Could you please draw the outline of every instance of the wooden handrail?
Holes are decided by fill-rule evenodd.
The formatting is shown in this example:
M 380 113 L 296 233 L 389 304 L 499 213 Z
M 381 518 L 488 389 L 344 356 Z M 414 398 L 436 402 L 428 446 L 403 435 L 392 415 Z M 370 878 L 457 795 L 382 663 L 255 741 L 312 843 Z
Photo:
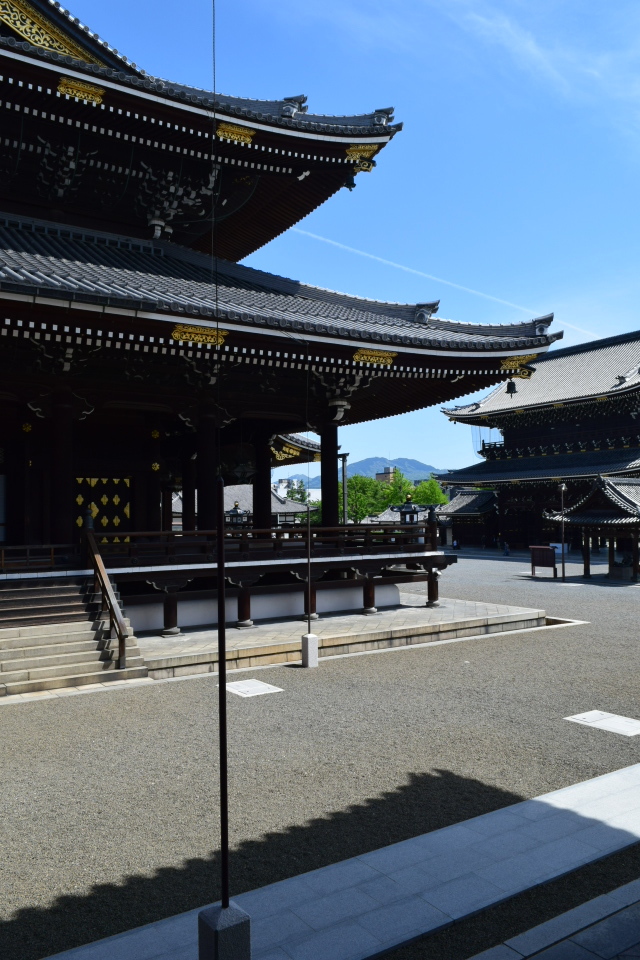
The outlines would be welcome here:
M 85 534 L 91 560 L 93 564 L 96 585 L 99 585 L 102 596 L 103 610 L 105 602 L 109 611 L 110 629 L 110 635 L 113 640 L 114 631 L 118 640 L 118 669 L 126 669 L 126 642 L 128 631 L 104 564 L 98 548 L 93 530 L 87 529 Z

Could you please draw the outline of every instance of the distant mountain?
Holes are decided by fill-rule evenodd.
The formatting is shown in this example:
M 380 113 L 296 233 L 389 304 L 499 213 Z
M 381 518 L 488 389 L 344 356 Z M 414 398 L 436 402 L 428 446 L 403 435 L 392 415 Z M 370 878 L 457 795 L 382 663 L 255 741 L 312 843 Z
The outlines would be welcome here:
M 385 467 L 396 467 L 411 481 L 427 480 L 432 473 L 445 473 L 445 469 L 435 467 L 416 460 L 405 458 L 400 458 L 393 460 L 381 457 L 373 457 L 347 464 L 347 476 L 357 475 L 373 477 L 378 473 L 383 473 Z M 311 489 L 319 489 L 321 485 L 320 476 L 311 477 L 307 485 L 307 475 L 300 473 L 290 475 L 289 480 L 301 480 Z
M 410 481 L 418 481 L 429 478 L 431 474 L 446 471 L 413 459 L 399 458 L 392 460 L 381 457 L 373 457 L 347 464 L 347 476 L 359 475 L 373 477 L 378 473 L 383 473 L 386 467 L 397 467 Z

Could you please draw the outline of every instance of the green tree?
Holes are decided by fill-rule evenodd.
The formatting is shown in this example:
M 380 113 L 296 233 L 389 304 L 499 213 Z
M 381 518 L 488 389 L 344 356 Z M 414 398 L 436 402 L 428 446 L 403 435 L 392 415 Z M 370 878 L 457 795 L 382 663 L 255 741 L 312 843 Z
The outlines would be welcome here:
M 432 476 L 429 480 L 422 481 L 413 492 L 413 498 L 417 504 L 434 505 L 443 504 L 447 502 L 447 498 L 436 479 Z
M 359 475 L 355 475 L 347 478 L 347 503 L 348 519 L 356 523 L 361 522 L 365 517 L 382 512 L 388 504 L 385 498 L 385 492 L 382 488 L 388 486 L 377 481 L 373 478 Z M 342 498 L 342 487 L 340 483 L 340 498 Z
M 383 489 L 382 493 L 385 501 L 385 505 L 384 509 L 392 505 L 400 505 L 405 502 L 407 494 L 411 494 L 414 500 L 416 499 L 412 482 L 405 477 L 399 469 L 394 470 L 394 477 L 391 483 L 381 482 L 380 485 Z
M 305 484 L 303 480 L 299 480 L 294 482 L 287 492 L 287 498 L 293 501 L 306 504 L 308 500 L 308 495 Z

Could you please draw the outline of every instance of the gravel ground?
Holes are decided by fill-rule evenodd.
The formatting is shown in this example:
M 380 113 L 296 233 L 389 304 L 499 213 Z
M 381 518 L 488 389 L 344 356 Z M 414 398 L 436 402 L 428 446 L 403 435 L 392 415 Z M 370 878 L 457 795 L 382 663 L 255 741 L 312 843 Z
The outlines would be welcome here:
M 462 560 L 442 577 L 441 590 L 446 596 L 546 608 L 548 615 L 589 620 L 588 624 L 427 648 L 325 661 L 316 672 L 287 667 L 246 673 L 282 687 L 285 692 L 248 700 L 229 695 L 231 788 L 232 891 L 238 893 L 638 762 L 640 741 L 563 722 L 562 717 L 595 708 L 639 718 L 637 616 L 639 588 L 577 582 L 530 581 L 522 558 Z M 5 960 L 32 960 L 209 902 L 218 896 L 216 789 L 216 682 L 207 678 L 1 707 L 2 818 L 0 824 L 0 956 Z M 462 958 L 640 873 L 640 858 L 634 848 L 462 924 L 459 929 L 396 951 L 393 958 Z

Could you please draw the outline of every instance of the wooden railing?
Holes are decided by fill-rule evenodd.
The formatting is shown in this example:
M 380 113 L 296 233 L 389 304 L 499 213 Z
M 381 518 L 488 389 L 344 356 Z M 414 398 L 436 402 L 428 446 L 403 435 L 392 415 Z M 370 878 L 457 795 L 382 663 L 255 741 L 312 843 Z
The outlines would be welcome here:
M 103 558 L 108 565 L 137 565 L 215 563 L 217 530 L 195 531 L 138 532 L 125 535 L 113 533 L 97 534 Z M 311 557 L 337 557 L 351 553 L 366 554 L 420 552 L 437 549 L 429 523 L 409 527 L 396 524 L 354 524 L 340 527 L 311 527 Z M 283 528 L 254 528 L 243 525 L 235 529 L 227 527 L 225 534 L 225 550 L 227 561 L 257 561 L 271 559 L 299 559 L 308 555 L 308 535 L 306 526 Z
M 0 573 L 19 573 L 31 571 L 68 570 L 78 569 L 80 560 L 80 553 L 77 545 L 41 544 L 32 545 L 0 546 Z
M 90 528 L 85 533 L 89 557 L 94 569 L 94 592 L 96 593 L 100 590 L 102 598 L 102 610 L 109 613 L 110 637 L 118 640 L 118 668 L 123 670 L 126 666 L 126 642 L 128 631 L 96 541 L 94 533 Z

